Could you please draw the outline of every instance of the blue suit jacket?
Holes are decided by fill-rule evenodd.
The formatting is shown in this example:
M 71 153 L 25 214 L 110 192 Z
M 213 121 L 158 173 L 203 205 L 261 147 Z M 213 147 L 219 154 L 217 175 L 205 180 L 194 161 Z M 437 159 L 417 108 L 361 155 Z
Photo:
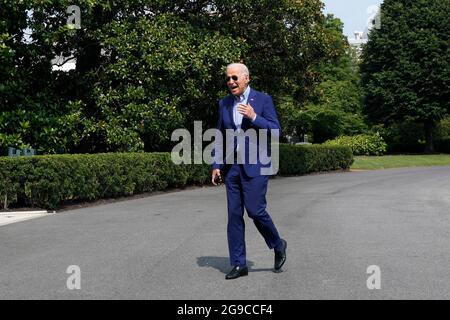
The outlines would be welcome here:
M 268 95 L 250 88 L 250 91 L 247 103 L 252 106 L 257 116 L 254 122 L 247 118 L 243 117 L 241 128 L 244 132 L 252 127 L 256 131 L 257 135 L 257 147 L 259 152 L 263 151 L 269 154 L 266 156 L 270 156 L 270 130 L 275 129 L 280 130 L 280 126 L 272 98 Z M 219 101 L 219 117 L 217 125 L 217 129 L 221 131 L 224 139 L 224 148 L 226 144 L 225 138 L 226 136 L 225 130 L 230 129 L 237 130 L 233 118 L 233 112 L 234 98 L 231 94 Z M 249 143 L 245 143 L 245 162 L 243 165 L 245 172 L 249 177 L 261 176 L 261 168 L 270 167 L 272 163 L 262 163 L 258 153 L 256 164 L 251 164 L 249 160 L 249 151 L 250 147 Z M 268 133 L 267 145 L 261 146 L 259 137 L 258 129 L 266 129 Z M 225 162 L 226 152 L 225 147 L 222 153 L 224 158 L 222 162 L 224 164 L 214 163 L 212 164 L 213 169 L 219 169 L 223 170 L 226 166 Z

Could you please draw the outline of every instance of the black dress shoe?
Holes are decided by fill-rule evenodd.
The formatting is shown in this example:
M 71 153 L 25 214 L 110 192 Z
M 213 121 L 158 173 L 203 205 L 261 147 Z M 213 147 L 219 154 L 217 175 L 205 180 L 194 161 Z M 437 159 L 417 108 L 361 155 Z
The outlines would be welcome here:
M 238 278 L 242 276 L 247 276 L 248 274 L 248 268 L 246 267 L 235 266 L 226 276 L 225 279 L 229 280 L 230 279 L 234 279 Z
M 281 272 L 281 268 L 285 262 L 286 260 L 286 254 L 287 242 L 283 239 L 281 239 L 282 243 L 282 246 L 280 250 L 275 250 L 275 256 L 274 271 L 277 272 Z

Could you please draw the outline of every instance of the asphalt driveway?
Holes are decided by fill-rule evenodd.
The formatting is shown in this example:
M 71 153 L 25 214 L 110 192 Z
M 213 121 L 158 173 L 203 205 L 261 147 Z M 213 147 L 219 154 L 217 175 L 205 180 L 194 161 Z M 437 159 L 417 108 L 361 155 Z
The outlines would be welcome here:
M 230 281 L 223 279 L 229 268 L 226 235 L 226 197 L 224 187 L 209 187 L 156 195 L 145 198 L 68 211 L 31 220 L 0 226 L 0 299 L 450 299 L 450 167 L 429 167 L 360 172 L 347 172 L 272 179 L 269 184 L 268 209 L 281 234 L 288 242 L 288 259 L 283 273 L 272 273 L 273 253 L 267 249 L 251 220 L 247 218 L 247 250 L 250 269 L 249 276 Z M 368 290 L 367 284 L 369 266 L 379 266 L 381 289 Z M 80 289 L 73 288 L 75 272 L 69 266 L 79 268 Z

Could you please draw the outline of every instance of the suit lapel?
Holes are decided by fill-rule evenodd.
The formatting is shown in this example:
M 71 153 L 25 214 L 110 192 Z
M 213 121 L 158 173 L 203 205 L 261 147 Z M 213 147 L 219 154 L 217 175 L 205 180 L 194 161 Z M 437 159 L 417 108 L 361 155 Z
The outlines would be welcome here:
M 234 103 L 234 99 L 232 95 L 229 95 L 227 100 L 226 101 L 226 108 L 228 111 L 231 123 L 232 126 L 235 131 L 237 128 L 235 125 L 234 121 L 233 108 Z
M 255 103 L 256 99 L 256 93 L 251 87 L 250 89 L 249 96 L 247 102 L 247 104 L 250 104 L 255 110 L 256 113 Z M 242 129 L 244 129 L 244 130 L 250 127 L 251 121 L 251 120 L 245 117 L 243 118 Z
M 249 95 L 247 103 L 249 103 L 253 106 L 255 100 L 256 94 L 256 93 L 251 87 L 250 90 Z

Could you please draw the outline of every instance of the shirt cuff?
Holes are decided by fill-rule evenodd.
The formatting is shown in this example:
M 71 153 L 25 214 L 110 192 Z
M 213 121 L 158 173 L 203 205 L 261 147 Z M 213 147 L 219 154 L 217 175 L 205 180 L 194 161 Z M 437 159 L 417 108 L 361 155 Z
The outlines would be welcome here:
M 256 112 L 255 115 L 253 119 L 250 121 L 254 122 L 256 120 L 257 116 Z

